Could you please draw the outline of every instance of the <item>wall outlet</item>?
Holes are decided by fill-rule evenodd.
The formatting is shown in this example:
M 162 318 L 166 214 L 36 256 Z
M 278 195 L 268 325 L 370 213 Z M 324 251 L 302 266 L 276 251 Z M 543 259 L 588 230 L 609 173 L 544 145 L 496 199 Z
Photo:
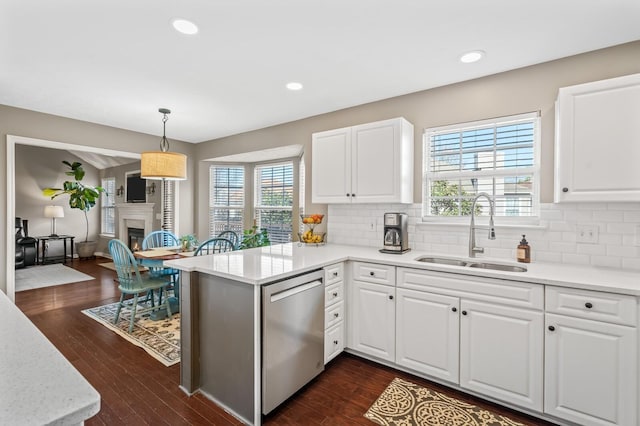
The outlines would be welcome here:
M 371 220 L 370 220 L 368 224 L 368 230 L 370 231 L 374 231 L 376 230 L 376 226 L 375 221 Z
M 594 244 L 598 243 L 599 229 L 597 225 L 576 225 L 576 242 L 581 243 L 585 243 Z

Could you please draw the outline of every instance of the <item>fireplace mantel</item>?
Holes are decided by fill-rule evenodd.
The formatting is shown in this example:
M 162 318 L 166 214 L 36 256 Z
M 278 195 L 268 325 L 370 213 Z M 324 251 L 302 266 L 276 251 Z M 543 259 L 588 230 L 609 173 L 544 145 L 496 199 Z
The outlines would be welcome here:
M 122 203 L 120 204 L 116 204 L 116 210 L 118 217 L 118 239 L 126 243 L 127 239 L 127 228 L 143 228 L 146 236 L 153 230 L 153 215 L 155 203 Z

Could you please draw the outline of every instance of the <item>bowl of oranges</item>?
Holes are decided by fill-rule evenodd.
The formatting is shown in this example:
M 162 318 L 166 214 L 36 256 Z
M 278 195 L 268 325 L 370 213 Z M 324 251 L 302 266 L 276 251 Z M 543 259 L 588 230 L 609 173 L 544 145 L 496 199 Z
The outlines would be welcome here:
M 320 224 L 322 222 L 324 215 L 320 214 L 311 214 L 309 215 L 301 215 L 302 222 L 303 224 L 312 225 Z

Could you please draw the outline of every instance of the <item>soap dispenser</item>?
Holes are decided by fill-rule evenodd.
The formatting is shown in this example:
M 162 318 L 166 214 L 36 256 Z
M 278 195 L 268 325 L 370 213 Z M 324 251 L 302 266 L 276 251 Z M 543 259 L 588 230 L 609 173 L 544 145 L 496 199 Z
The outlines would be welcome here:
M 525 237 L 525 235 L 522 235 L 522 239 L 517 247 L 517 261 L 519 262 L 526 263 L 530 263 L 530 247 Z

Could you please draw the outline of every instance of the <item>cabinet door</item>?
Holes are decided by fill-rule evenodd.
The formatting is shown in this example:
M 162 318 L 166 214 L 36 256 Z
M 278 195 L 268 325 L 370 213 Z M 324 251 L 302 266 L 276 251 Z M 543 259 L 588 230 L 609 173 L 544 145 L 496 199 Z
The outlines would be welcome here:
M 403 289 L 396 289 L 396 363 L 422 373 L 458 384 L 459 324 L 459 299 L 455 297 L 445 296 L 429 293 Z
M 349 203 L 351 199 L 351 127 L 312 134 L 312 203 Z
M 461 304 L 460 354 L 460 386 L 494 398 L 538 411 L 542 411 L 543 401 L 543 332 L 544 321 L 542 312 L 463 300 Z
M 412 202 L 413 168 L 413 126 L 403 119 L 394 119 L 354 126 L 352 133 L 352 164 L 351 177 L 353 198 L 351 202 L 358 203 L 393 202 L 408 203 Z
M 348 324 L 350 331 L 349 348 L 389 361 L 395 361 L 395 288 L 393 287 L 359 281 L 353 281 L 350 303 L 350 320 Z
M 568 87 L 560 89 L 556 106 L 555 201 L 640 201 L 640 167 L 636 164 L 640 154 L 640 74 L 626 76 Z
M 583 425 L 637 425 L 636 407 L 638 393 L 637 384 L 637 328 L 623 326 L 552 314 L 546 314 L 545 363 L 545 413 Z

